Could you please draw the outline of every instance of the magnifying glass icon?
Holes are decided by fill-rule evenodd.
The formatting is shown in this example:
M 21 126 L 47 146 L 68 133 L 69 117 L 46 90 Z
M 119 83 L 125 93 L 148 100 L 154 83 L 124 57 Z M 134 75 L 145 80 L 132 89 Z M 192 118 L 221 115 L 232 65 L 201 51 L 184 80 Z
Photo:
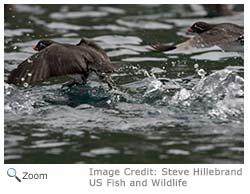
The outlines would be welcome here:
M 7 175 L 10 177 L 15 177 L 17 181 L 18 180 L 20 183 L 21 181 L 16 175 L 16 170 L 13 168 L 9 168 L 7 171 Z

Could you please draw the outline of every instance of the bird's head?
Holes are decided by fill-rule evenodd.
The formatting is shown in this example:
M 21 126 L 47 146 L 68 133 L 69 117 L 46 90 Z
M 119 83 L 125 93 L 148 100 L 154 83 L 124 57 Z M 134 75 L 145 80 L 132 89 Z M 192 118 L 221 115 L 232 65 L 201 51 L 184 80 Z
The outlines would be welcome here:
M 199 34 L 205 32 L 209 30 L 215 26 L 214 24 L 210 24 L 203 22 L 198 22 L 194 23 L 189 29 L 188 27 L 188 32 L 198 33 Z
M 40 51 L 45 48 L 49 46 L 55 42 L 51 40 L 40 40 L 37 44 L 32 46 L 32 48 L 36 51 Z

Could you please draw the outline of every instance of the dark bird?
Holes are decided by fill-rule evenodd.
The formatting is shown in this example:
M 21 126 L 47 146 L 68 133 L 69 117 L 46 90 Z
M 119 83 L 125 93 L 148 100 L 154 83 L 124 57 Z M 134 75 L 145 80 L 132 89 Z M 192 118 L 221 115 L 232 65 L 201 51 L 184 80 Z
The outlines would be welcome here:
M 95 72 L 102 81 L 108 84 L 109 87 L 112 88 L 112 83 L 111 74 L 121 66 L 117 64 L 112 64 L 109 58 L 101 47 L 94 42 L 85 38 L 84 38 L 76 45 L 67 44 L 63 44 L 50 40 L 42 40 L 37 43 L 37 45 L 33 46 L 34 50 L 38 51 L 38 52 L 22 62 L 18 67 L 11 72 L 8 78 L 7 82 L 12 84 L 25 86 L 34 84 L 38 82 L 42 82 L 52 77 L 66 75 L 75 74 L 79 74 L 81 77 L 81 83 L 85 84 L 90 73 L 91 72 Z M 78 81 L 74 80 L 69 83 L 65 84 L 67 86 L 71 86 L 80 82 Z
M 197 48 L 207 48 L 215 46 L 221 47 L 220 48 L 225 51 L 229 51 L 244 52 L 244 28 L 241 26 L 234 24 L 230 23 L 212 24 L 207 23 L 203 22 L 196 22 L 187 30 L 190 32 L 196 33 L 196 36 L 193 37 L 184 42 L 175 45 L 161 44 L 162 43 L 151 44 L 151 47 L 156 51 L 168 51 L 173 50 L 178 48 L 182 49 Z

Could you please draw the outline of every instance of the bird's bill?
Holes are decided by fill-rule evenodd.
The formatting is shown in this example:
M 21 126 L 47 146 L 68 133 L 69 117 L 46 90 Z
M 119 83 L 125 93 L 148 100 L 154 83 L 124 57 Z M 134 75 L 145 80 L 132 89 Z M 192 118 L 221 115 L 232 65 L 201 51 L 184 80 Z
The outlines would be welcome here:
M 38 51 L 38 49 L 35 44 L 34 46 L 33 44 L 32 48 L 33 50 Z
M 188 28 L 187 30 L 188 32 L 192 32 L 194 31 L 190 28 Z

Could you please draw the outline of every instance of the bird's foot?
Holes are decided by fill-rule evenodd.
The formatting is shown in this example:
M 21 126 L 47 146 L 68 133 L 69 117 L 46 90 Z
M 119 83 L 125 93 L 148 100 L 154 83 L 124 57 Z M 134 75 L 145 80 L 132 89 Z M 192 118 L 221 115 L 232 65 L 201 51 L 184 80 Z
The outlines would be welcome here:
M 112 79 L 110 74 L 108 74 L 101 72 L 96 71 L 95 73 L 96 73 L 101 81 L 108 84 L 109 88 L 109 89 L 113 89 L 114 87 L 114 83 Z
M 63 84 L 61 88 L 61 89 L 65 90 L 69 89 L 75 85 L 76 85 L 79 83 L 74 80 L 70 80 L 72 81 L 69 81 Z
M 115 85 L 113 80 L 112 79 L 110 75 L 108 75 L 104 77 L 103 82 L 107 83 L 108 86 L 110 90 L 115 89 Z

